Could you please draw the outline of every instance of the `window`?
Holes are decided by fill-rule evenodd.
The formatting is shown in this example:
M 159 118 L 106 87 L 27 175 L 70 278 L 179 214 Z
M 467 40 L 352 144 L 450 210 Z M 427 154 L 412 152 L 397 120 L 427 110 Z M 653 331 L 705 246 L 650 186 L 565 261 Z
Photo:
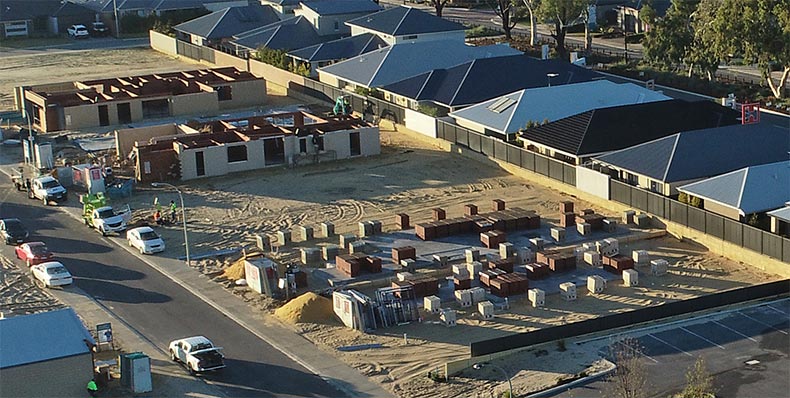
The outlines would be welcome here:
M 151 174 L 151 165 L 150 161 L 145 161 L 144 164 L 144 174 Z
M 218 94 L 218 100 L 221 101 L 227 101 L 232 100 L 232 87 L 230 86 L 219 86 L 221 87 L 216 87 L 215 90 Z
M 202 151 L 199 151 L 195 153 L 196 168 L 196 175 L 199 176 L 203 176 L 205 175 L 205 171 L 204 154 Z
M 350 156 L 357 156 L 361 155 L 361 151 L 360 134 L 359 132 L 353 132 L 349 134 L 350 144 Z
M 660 183 L 656 181 L 652 180 L 650 180 L 650 191 L 657 193 L 663 194 L 662 189 L 662 187 Z
M 338 21 L 334 21 L 334 30 L 339 30 L 339 23 Z
M 404 36 L 404 39 L 407 40 L 413 40 L 418 38 L 418 35 L 410 35 L 408 36 Z
M 238 145 L 236 146 L 231 146 L 227 148 L 228 162 L 229 163 L 242 162 L 247 161 L 247 149 L 246 145 Z
M 299 152 L 302 153 L 307 153 L 307 138 L 300 138 L 299 141 Z
M 311 141 L 312 141 L 312 145 L 316 148 L 316 152 L 319 152 L 324 150 L 324 136 L 319 134 L 313 134 Z

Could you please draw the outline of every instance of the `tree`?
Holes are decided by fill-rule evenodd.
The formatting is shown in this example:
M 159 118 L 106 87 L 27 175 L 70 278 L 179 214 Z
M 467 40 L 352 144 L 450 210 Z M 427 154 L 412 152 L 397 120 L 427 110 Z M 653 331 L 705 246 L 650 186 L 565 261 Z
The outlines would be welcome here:
M 282 50 L 277 50 L 268 48 L 263 46 L 257 49 L 257 59 L 262 62 L 276 67 L 281 69 L 288 70 L 288 64 L 286 58 L 286 52 Z
M 711 398 L 715 397 L 715 391 L 712 384 L 712 377 L 706 368 L 704 358 L 699 356 L 694 365 L 686 372 L 686 385 L 683 391 L 674 398 Z
M 528 11 L 530 24 L 530 46 L 536 46 L 537 26 L 537 16 L 538 8 L 540 4 L 540 0 L 523 0 L 523 2 Z
M 617 398 L 646 398 L 647 370 L 641 358 L 642 354 L 642 349 L 637 340 L 629 337 L 612 346 L 612 354 L 617 366 L 614 372 L 608 379 L 605 396 Z
M 435 9 L 435 13 L 437 17 L 442 17 L 442 13 L 444 8 L 449 1 L 450 0 L 429 0 L 429 4 Z
M 587 0 L 542 0 L 540 5 L 539 14 L 544 22 L 552 24 L 551 35 L 556 40 L 556 49 L 559 58 L 568 61 L 568 52 L 565 46 L 565 40 L 568 26 L 580 17 L 587 7 Z
M 786 84 L 790 75 L 790 6 L 787 0 L 721 0 L 714 19 L 710 23 L 710 31 L 709 35 L 713 49 L 720 59 L 727 59 L 733 55 L 742 56 L 745 62 L 756 64 L 775 97 L 783 99 Z M 779 81 L 775 82 L 771 75 L 772 65 L 776 65 L 782 72 Z
M 512 40 L 511 30 L 516 26 L 516 5 L 513 0 L 493 0 L 493 3 L 489 0 L 488 4 L 499 18 L 501 22 L 501 26 L 505 34 L 506 40 Z
M 651 64 L 672 68 L 685 62 L 688 53 L 694 42 L 694 33 L 690 21 L 691 15 L 696 9 L 696 2 L 681 0 L 673 0 L 664 18 L 654 21 L 653 27 L 645 36 L 643 43 L 645 59 Z

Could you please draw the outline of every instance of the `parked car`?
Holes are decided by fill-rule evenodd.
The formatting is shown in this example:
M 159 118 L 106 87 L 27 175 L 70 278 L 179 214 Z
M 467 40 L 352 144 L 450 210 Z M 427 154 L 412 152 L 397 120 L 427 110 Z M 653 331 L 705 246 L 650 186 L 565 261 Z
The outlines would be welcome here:
M 67 32 L 70 37 L 79 38 L 88 38 L 89 36 L 89 32 L 87 28 L 83 25 L 81 24 L 77 24 L 75 25 L 71 25 L 67 30 Z
M 193 374 L 225 368 L 224 360 L 224 356 L 220 351 L 222 347 L 215 347 L 209 339 L 203 336 L 194 336 L 175 340 L 169 343 L 170 358 L 174 361 L 180 362 L 186 366 L 192 375 Z
M 15 218 L 8 218 L 6 219 L 0 219 L 0 236 L 6 244 L 20 244 L 29 238 L 29 233 L 19 219 Z
M 127 239 L 129 246 L 133 247 L 139 250 L 141 254 L 152 254 L 164 251 L 165 249 L 165 244 L 162 238 L 150 227 L 145 226 L 143 227 L 134 228 L 127 231 Z
M 49 288 L 59 286 L 63 286 L 72 284 L 73 280 L 72 276 L 62 263 L 54 261 L 37 264 L 31 267 L 31 272 L 34 278 L 44 284 L 45 287 Z
M 45 205 L 47 205 L 52 201 L 59 203 L 67 200 L 68 196 L 67 191 L 60 183 L 58 180 L 51 176 L 42 176 L 32 180 L 30 189 L 28 194 L 30 199 L 35 199 L 42 200 Z
M 45 262 L 47 262 L 53 259 L 53 254 L 43 242 L 28 242 L 17 246 L 15 249 L 16 257 L 26 263 L 28 267 Z
M 128 204 L 123 212 L 117 213 L 111 206 L 104 206 L 90 210 L 88 205 L 85 208 L 85 214 L 83 215 L 84 223 L 90 227 L 95 229 L 105 236 L 110 233 L 120 233 L 127 229 L 127 224 L 131 217 L 131 211 Z
M 108 27 L 102 22 L 93 22 L 91 25 L 91 35 L 97 37 L 101 37 L 108 36 L 110 32 Z

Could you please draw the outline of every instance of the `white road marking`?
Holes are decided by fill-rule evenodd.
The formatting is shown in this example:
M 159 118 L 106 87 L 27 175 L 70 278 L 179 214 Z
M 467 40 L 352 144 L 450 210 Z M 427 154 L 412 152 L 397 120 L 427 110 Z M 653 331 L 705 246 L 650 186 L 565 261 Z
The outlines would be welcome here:
M 774 310 L 775 311 L 782 314 L 786 316 L 789 315 L 787 312 L 780 310 L 770 305 L 766 305 L 766 307 L 767 307 Z
M 752 320 L 763 325 L 773 329 L 777 331 L 786 335 L 788 335 L 788 332 L 777 328 L 771 325 L 754 318 L 741 312 L 737 313 Z
M 688 356 L 693 357 L 693 355 L 669 343 L 651 334 L 646 335 L 649 336 L 658 341 L 678 351 L 679 351 Z
M 711 344 L 716 346 L 724 350 L 725 348 L 722 346 L 700 335 L 689 330 L 684 327 L 681 327 L 679 328 L 701 339 L 706 341 Z
M 738 331 L 727 326 L 722 324 L 716 320 L 712 320 L 712 322 L 716 323 L 718 325 L 735 333 L 752 341 L 756 343 L 757 343 L 757 340 Z

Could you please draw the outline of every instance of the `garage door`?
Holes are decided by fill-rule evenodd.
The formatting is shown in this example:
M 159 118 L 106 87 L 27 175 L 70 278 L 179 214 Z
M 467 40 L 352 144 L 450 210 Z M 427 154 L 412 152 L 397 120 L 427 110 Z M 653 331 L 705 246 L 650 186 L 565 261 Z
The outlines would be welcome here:
M 5 30 L 5 36 L 7 37 L 24 36 L 28 36 L 27 22 L 7 22 L 4 24 Z

